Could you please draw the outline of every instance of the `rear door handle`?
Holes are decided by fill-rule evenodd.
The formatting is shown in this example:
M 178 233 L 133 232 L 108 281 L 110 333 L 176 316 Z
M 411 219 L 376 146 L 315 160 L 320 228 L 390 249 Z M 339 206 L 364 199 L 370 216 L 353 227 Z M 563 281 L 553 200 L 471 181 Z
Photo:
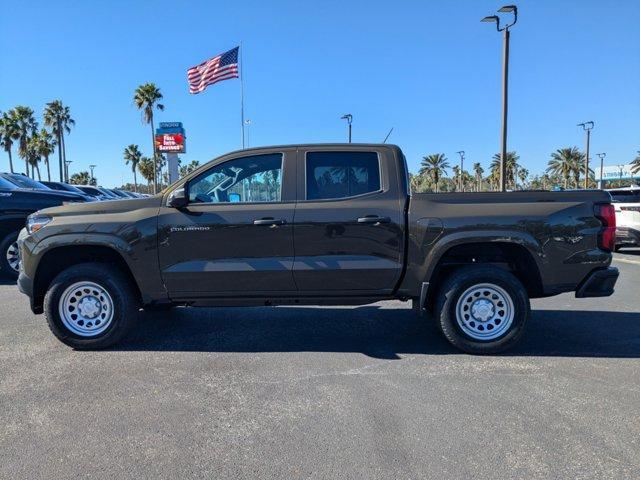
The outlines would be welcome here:
M 391 219 L 388 217 L 382 217 L 371 215 L 366 215 L 368 216 L 360 217 L 356 220 L 360 224 L 373 224 L 390 223 Z
M 284 219 L 264 218 L 260 219 L 257 219 L 253 221 L 254 226 L 255 225 L 270 226 L 282 225 L 286 223 Z

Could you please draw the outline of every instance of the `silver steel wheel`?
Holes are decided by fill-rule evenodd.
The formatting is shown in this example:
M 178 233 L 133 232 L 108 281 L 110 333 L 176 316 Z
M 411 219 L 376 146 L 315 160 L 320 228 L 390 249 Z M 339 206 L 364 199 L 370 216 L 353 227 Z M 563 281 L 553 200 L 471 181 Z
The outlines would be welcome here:
M 113 300 L 105 288 L 94 282 L 84 281 L 75 283 L 66 288 L 59 300 L 59 315 L 65 327 L 74 334 L 85 337 L 91 337 L 99 335 L 109 327 L 113 319 L 114 309 Z
M 12 269 L 16 272 L 19 272 L 20 258 L 19 250 L 17 242 L 13 242 L 15 243 L 10 244 L 6 252 L 6 256 L 7 262 Z
M 515 315 L 514 304 L 509 294 L 502 288 L 494 284 L 484 283 L 472 286 L 462 293 L 456 304 L 456 318 L 458 325 L 465 334 L 476 340 L 492 340 L 505 334 L 511 326 Z

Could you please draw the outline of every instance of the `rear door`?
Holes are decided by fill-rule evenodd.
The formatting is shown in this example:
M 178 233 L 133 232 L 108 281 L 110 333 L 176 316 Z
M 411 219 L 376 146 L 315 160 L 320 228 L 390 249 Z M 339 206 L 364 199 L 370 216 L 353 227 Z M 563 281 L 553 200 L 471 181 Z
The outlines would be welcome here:
M 392 291 L 401 274 L 404 249 L 404 206 L 406 198 L 402 198 L 394 151 L 388 147 L 379 149 L 344 145 L 339 147 L 301 148 L 298 152 L 298 196 L 294 224 L 295 259 L 293 268 L 295 281 L 300 292 L 306 294 L 331 292 L 332 295 L 383 294 Z

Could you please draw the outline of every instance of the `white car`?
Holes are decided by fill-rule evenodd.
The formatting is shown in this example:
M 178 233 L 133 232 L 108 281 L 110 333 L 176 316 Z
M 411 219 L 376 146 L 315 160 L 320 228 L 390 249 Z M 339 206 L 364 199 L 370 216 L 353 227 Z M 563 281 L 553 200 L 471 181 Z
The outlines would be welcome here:
M 622 188 L 608 189 L 607 191 L 611 194 L 616 214 L 616 250 L 622 247 L 640 247 L 640 186 L 631 186 Z

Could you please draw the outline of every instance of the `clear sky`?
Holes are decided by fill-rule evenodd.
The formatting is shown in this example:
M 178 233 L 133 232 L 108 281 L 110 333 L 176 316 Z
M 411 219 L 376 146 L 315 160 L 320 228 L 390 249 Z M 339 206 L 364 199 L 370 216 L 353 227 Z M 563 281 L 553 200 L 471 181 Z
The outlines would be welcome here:
M 500 142 L 501 38 L 493 25 L 480 23 L 481 17 L 494 13 L 504 2 L 475 0 L 355 1 L 237 1 L 70 1 L 38 0 L 17 2 L 2 0 L 4 14 L 0 18 L 0 111 L 21 104 L 31 106 L 40 116 L 44 103 L 59 98 L 70 107 L 77 124 L 66 142 L 72 173 L 97 163 L 96 176 L 107 187 L 133 179 L 121 156 L 125 146 L 136 142 L 147 156 L 152 152 L 150 133 L 132 102 L 134 89 L 143 82 L 154 82 L 162 89 L 166 110 L 157 115 L 158 121 L 182 121 L 186 129 L 188 150 L 183 160 L 206 161 L 240 146 L 239 80 L 220 82 L 199 95 L 188 95 L 185 69 L 244 41 L 245 115 L 252 120 L 249 133 L 251 146 L 290 143 L 344 141 L 347 127 L 339 116 L 352 112 L 354 141 L 380 142 L 394 126 L 389 142 L 403 147 L 411 170 L 416 172 L 422 155 L 439 152 L 457 162 L 456 150 L 465 150 L 468 164 L 479 161 L 486 167 Z M 522 164 L 533 173 L 541 172 L 554 149 L 585 143 L 577 122 L 595 120 L 591 153 L 607 152 L 606 164 L 628 163 L 640 148 L 640 0 L 530 0 L 518 2 L 520 14 L 511 38 L 509 149 L 519 152 Z M 0 170 L 8 170 L 7 156 L 0 151 Z

